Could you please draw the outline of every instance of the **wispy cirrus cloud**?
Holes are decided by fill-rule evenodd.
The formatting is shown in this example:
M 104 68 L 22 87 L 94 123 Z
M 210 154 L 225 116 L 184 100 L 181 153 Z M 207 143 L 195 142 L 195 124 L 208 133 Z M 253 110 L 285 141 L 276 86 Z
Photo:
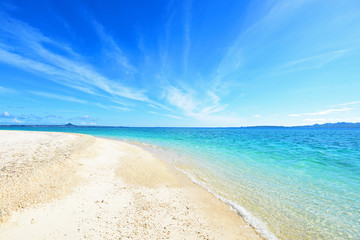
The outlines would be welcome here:
M 112 108 L 123 111 L 131 111 L 132 109 L 126 107 L 116 106 L 111 106 Z
M 343 112 L 350 111 L 356 108 L 343 107 L 345 108 L 333 109 L 329 109 L 321 111 L 309 113 L 292 114 L 289 114 L 290 117 L 309 116 L 325 115 L 337 112 Z
M 12 94 L 16 93 L 16 90 L 8 88 L 7 88 L 0 86 L 0 94 Z
M 161 114 L 163 115 L 171 118 L 178 119 L 184 119 L 180 117 L 175 115 L 169 114 Z
M 174 112 L 174 110 L 173 109 L 158 102 L 157 102 L 150 100 L 148 102 L 149 104 L 147 105 L 153 108 L 165 110 L 170 112 Z
M 93 21 L 93 24 L 98 35 L 103 43 L 103 44 L 105 51 L 105 56 L 109 59 L 113 59 L 119 65 L 117 66 L 121 66 L 125 68 L 125 70 L 133 72 L 133 71 L 137 71 L 137 70 L 129 61 L 117 43 L 111 35 L 107 34 L 104 28 L 101 24 L 96 21 Z
M 169 56 L 168 49 L 169 45 L 170 37 L 171 26 L 174 20 L 175 16 L 175 11 L 171 11 L 171 8 L 172 10 L 174 4 L 174 0 L 168 1 L 168 2 L 166 14 L 167 16 L 167 20 L 164 27 L 165 27 L 164 31 L 165 33 L 164 38 L 159 40 L 162 44 L 160 44 L 159 52 L 162 70 L 160 71 L 164 71 L 168 70 L 169 66 Z
M 191 44 L 190 31 L 191 33 L 191 12 L 192 2 L 191 0 L 187 0 L 186 2 L 185 0 L 185 7 L 184 34 L 184 42 L 185 40 L 183 57 L 184 67 L 184 71 L 185 75 L 187 74 L 188 66 L 188 58 L 190 50 Z
M 34 91 L 30 91 L 30 93 L 35 94 L 33 95 L 41 96 L 43 97 L 56 99 L 64 101 L 68 101 L 78 103 L 84 103 L 82 104 L 88 103 L 84 100 L 80 99 L 70 96 L 68 96 L 62 95 L 49 93 L 43 92 Z
M 312 56 L 300 59 L 287 63 L 281 67 L 282 71 L 280 74 L 288 73 L 291 72 L 304 70 L 315 69 L 320 68 L 333 61 L 342 56 L 346 53 L 350 51 L 351 50 L 346 49 L 342 49 L 342 50 L 331 51 L 326 53 Z
M 174 106 L 183 111 L 184 114 L 197 120 L 205 123 L 216 124 L 220 124 L 223 126 L 227 124 L 231 125 L 235 124 L 239 124 L 243 121 L 240 118 L 229 115 L 224 114 L 220 115 L 219 113 L 223 112 L 227 107 L 227 105 L 220 105 L 220 99 L 214 92 L 208 91 L 206 96 L 201 97 L 205 100 L 200 101 L 195 98 L 195 91 L 185 91 L 177 87 L 172 86 L 168 86 L 165 90 L 164 95 L 169 104 Z
M 236 71 L 240 68 L 241 65 L 245 63 L 247 58 L 246 49 L 252 49 L 251 45 L 255 39 L 259 39 L 264 38 L 269 31 L 276 28 L 273 26 L 282 25 L 278 23 L 285 22 L 286 18 L 290 17 L 292 13 L 304 6 L 307 3 L 311 0 L 299 0 L 289 1 L 283 0 L 281 1 L 271 2 L 271 4 L 264 4 L 265 8 L 263 15 L 252 23 L 247 24 L 249 27 L 241 31 L 236 38 L 230 45 L 227 49 L 216 70 L 213 77 L 213 81 L 218 85 L 222 82 L 223 78 Z M 251 38 L 254 34 L 256 37 Z
M 131 103 L 130 103 L 117 100 L 113 99 L 111 101 L 115 103 L 126 107 L 131 107 L 129 106 L 133 107 L 135 105 Z
M 124 111 L 131 111 L 131 109 L 126 107 L 118 106 L 109 105 L 105 105 L 101 103 L 94 103 L 93 105 L 97 106 L 97 107 L 112 111 L 119 111 L 117 110 Z
M 183 110 L 188 114 L 193 112 L 198 107 L 198 103 L 192 98 L 194 97 L 189 94 L 184 92 L 178 88 L 171 86 L 169 86 L 165 91 L 165 95 L 167 100 L 170 104 Z
M 182 119 L 184 118 L 171 114 L 166 114 L 160 113 L 153 111 L 148 111 L 148 113 L 153 114 L 155 114 L 164 116 L 169 117 L 175 119 Z
M 340 104 L 333 105 L 334 107 L 341 106 L 346 106 L 360 104 L 360 101 L 354 101 L 352 102 L 351 102 Z
M 144 94 L 144 90 L 136 89 L 123 85 L 116 81 L 107 78 L 95 70 L 92 65 L 84 61 L 68 47 L 46 36 L 37 29 L 25 23 L 12 18 L 4 13 L 0 12 L 0 31 L 3 37 L 0 37 L 0 61 L 44 76 L 50 80 L 63 85 L 91 94 L 101 95 L 104 94 L 127 98 L 132 100 L 145 101 L 149 101 L 148 97 Z M 98 27 L 103 39 L 111 43 L 115 49 L 118 49 L 118 56 L 121 52 L 115 42 Z M 59 54 L 50 50 L 47 46 L 49 44 L 56 48 L 62 48 L 64 54 Z M 130 64 L 126 63 L 127 59 L 121 58 L 122 65 L 129 69 L 133 68 Z M 7 39 L 11 39 L 15 44 L 9 45 Z
M 16 118 L 14 118 L 13 121 L 15 123 L 24 123 Z

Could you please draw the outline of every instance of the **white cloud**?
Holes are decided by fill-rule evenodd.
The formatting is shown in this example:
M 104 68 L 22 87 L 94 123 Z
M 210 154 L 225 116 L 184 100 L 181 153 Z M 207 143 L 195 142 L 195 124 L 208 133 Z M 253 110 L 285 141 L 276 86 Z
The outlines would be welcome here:
M 87 126 L 95 126 L 98 125 L 94 122 L 81 122 L 80 125 Z
M 220 112 L 226 109 L 228 105 L 226 104 L 224 105 L 220 105 L 222 106 L 216 105 L 214 105 L 203 108 L 203 109 L 199 112 L 204 115 L 209 115 L 215 113 Z
M 116 42 L 113 37 L 106 33 L 106 32 L 103 26 L 99 23 L 95 21 L 94 20 L 93 24 L 95 27 L 95 29 L 103 43 L 104 43 L 104 48 L 106 49 L 106 53 L 105 54 L 108 59 L 114 59 L 118 65 L 119 65 L 125 68 L 126 70 L 131 71 L 136 71 L 136 68 L 132 65 L 130 64 L 128 59 L 120 48 Z
M 150 104 L 147 106 L 153 107 L 151 108 L 160 109 L 158 110 L 162 109 L 172 112 L 175 110 L 171 109 L 171 108 L 159 103 L 152 100 L 150 100 L 146 101 Z
M 184 68 L 185 75 L 187 74 L 188 62 L 188 58 L 190 50 L 191 44 L 190 34 L 191 26 L 191 10 L 192 4 L 191 0 L 184 1 L 185 3 L 185 16 L 184 33 L 185 43 L 183 56 Z
M 277 28 L 283 23 L 297 11 L 306 4 L 310 0 L 296 0 L 292 1 L 284 0 L 272 1 L 269 3 L 263 4 L 265 13 L 259 18 L 254 21 L 253 24 L 248 24 L 248 28 L 240 32 L 236 39 L 227 49 L 214 74 L 213 80 L 216 88 L 224 85 L 225 78 L 238 70 L 247 60 L 246 58 L 251 55 L 246 52 L 248 50 L 252 50 L 254 39 L 258 40 L 264 39 L 268 32 Z
M 165 116 L 176 119 L 183 119 L 181 117 L 169 114 L 162 114 Z
M 198 104 L 194 101 L 193 97 L 189 94 L 185 93 L 179 89 L 172 86 L 171 86 L 166 89 L 166 93 L 165 94 L 167 99 L 170 104 L 179 108 L 183 110 L 187 113 L 191 113 L 192 112 L 196 109 Z
M 259 118 L 262 116 L 258 114 L 257 114 L 255 115 L 254 116 L 254 117 Z
M 18 123 L 23 123 L 23 122 L 19 120 L 16 118 L 15 119 L 14 117 L 13 122 Z
M 131 111 L 131 109 L 130 108 L 115 106 L 111 106 L 112 108 L 123 111 Z
M 0 118 L 9 118 L 12 116 L 6 111 L 2 112 L 4 113 L 0 113 Z
M 118 111 L 116 110 L 125 111 L 131 111 L 131 109 L 130 108 L 122 107 L 118 106 L 106 105 L 99 103 L 94 103 L 95 106 L 108 110 L 113 111 Z
M 48 93 L 35 91 L 30 91 L 32 94 L 44 97 L 56 99 L 64 101 L 69 101 L 79 103 L 86 103 L 86 101 L 84 100 L 79 99 L 74 97 L 61 95 Z
M 215 104 L 216 104 L 220 101 L 220 97 L 215 94 L 215 93 L 211 91 L 207 91 L 207 93 L 212 99 L 214 103 Z
M 309 113 L 293 114 L 289 114 L 289 116 L 294 117 L 304 116 L 319 115 L 325 115 L 337 112 L 341 112 L 350 111 L 356 108 L 343 107 L 345 108 L 335 109 L 329 109 L 321 111 Z
M 16 91 L 12 89 L 7 88 L 0 86 L 0 94 L 12 94 L 16 93 Z
M 336 109 L 330 109 L 322 111 L 311 113 L 304 114 L 307 115 L 324 115 L 329 114 L 335 112 L 341 112 L 353 110 L 355 108 L 351 108 L 345 107 L 346 108 Z
M 214 126 L 218 126 L 235 125 L 239 126 L 242 121 L 242 119 L 233 116 L 225 115 L 219 115 L 220 112 L 224 111 L 227 107 L 227 105 L 220 105 L 220 98 L 216 95 L 211 92 L 207 92 L 208 98 L 205 98 L 201 101 L 196 100 L 195 96 L 195 92 L 191 89 L 187 91 L 182 90 L 173 86 L 168 86 L 165 90 L 165 96 L 167 101 L 172 105 L 182 110 L 184 114 L 197 120 L 205 124 L 210 124 Z
M 280 74 L 297 71 L 304 70 L 315 69 L 320 68 L 342 56 L 347 52 L 350 50 L 344 49 L 341 50 L 338 50 L 318 55 L 308 57 L 289 62 L 282 67 L 283 71 Z
M 115 103 L 119 104 L 123 106 L 127 106 L 125 107 L 130 106 L 134 106 L 134 104 L 122 102 L 122 101 L 112 99 L 114 100 L 111 100 Z
M 146 111 L 151 114 L 156 114 L 172 118 L 177 119 L 184 119 L 180 117 L 175 115 L 169 114 L 163 114 L 153 111 Z
M 111 108 L 100 103 L 94 103 L 95 106 L 108 110 L 113 110 Z
M 310 122 L 314 122 L 321 123 L 319 122 L 324 123 L 326 122 L 326 119 L 322 118 L 318 118 L 314 119 L 305 119 L 306 121 Z
M 350 102 L 341 104 L 333 105 L 334 107 L 339 106 L 346 106 L 351 105 L 360 104 L 360 101 L 353 101 L 355 102 Z
M 55 82 L 87 93 L 100 95 L 105 94 L 127 98 L 134 100 L 145 101 L 149 101 L 143 90 L 135 89 L 123 85 L 118 82 L 107 78 L 95 70 L 93 66 L 82 60 L 79 54 L 74 53 L 69 47 L 62 47 L 63 44 L 49 38 L 44 35 L 38 30 L 23 22 L 13 19 L 9 16 L 0 16 L 0 30 L 5 34 L 7 38 L 12 39 L 15 45 L 8 45 L 5 41 L 0 43 L 0 61 L 23 69 L 29 71 L 49 77 L 48 79 Z M 44 43 L 58 48 L 62 48 L 65 54 L 61 55 L 48 49 Z M 114 48 L 116 48 L 115 42 L 108 36 L 104 34 L 103 38 L 108 38 L 108 41 L 113 41 Z M 123 65 L 130 69 L 131 65 L 126 65 L 124 59 Z
M 154 108 L 160 110 L 160 107 L 158 107 L 152 104 L 148 104 L 149 107 Z

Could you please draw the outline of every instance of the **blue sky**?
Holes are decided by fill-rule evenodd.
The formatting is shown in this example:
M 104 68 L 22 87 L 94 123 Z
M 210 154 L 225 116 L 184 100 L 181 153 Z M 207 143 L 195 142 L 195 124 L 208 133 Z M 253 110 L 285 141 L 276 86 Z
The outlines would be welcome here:
M 360 122 L 360 0 L 351 0 L 233 1 L 206 1 L 202 0 L 164 1 L 12 1 L 2 0 L 0 4 L 0 124 L 61 124 L 69 122 L 76 124 L 96 125 L 147 126 L 204 126 L 303 125 L 330 122 Z

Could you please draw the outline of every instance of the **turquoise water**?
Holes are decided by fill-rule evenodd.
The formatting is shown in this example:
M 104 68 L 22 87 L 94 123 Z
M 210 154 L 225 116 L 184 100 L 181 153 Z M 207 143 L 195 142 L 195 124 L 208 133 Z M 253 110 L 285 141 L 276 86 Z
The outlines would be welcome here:
M 72 132 L 82 133 L 98 136 L 145 143 L 154 145 L 154 149 L 172 154 L 165 154 L 166 158 L 196 181 L 232 207 L 268 239 L 360 239 L 360 129 L 258 129 L 252 128 L 230 129 L 182 128 L 22 128 L 8 128 L 9 129 Z

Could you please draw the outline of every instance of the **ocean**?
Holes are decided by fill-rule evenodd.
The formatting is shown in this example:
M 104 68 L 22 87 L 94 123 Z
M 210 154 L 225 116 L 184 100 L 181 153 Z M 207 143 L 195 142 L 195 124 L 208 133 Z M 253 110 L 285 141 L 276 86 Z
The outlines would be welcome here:
M 70 132 L 89 134 L 95 136 L 128 141 L 143 146 L 173 164 L 180 170 L 187 174 L 193 181 L 202 186 L 226 203 L 267 239 L 360 239 L 360 129 L 316 129 L 294 128 L 107 128 L 41 127 L 2 127 L 0 129 L 15 130 Z

